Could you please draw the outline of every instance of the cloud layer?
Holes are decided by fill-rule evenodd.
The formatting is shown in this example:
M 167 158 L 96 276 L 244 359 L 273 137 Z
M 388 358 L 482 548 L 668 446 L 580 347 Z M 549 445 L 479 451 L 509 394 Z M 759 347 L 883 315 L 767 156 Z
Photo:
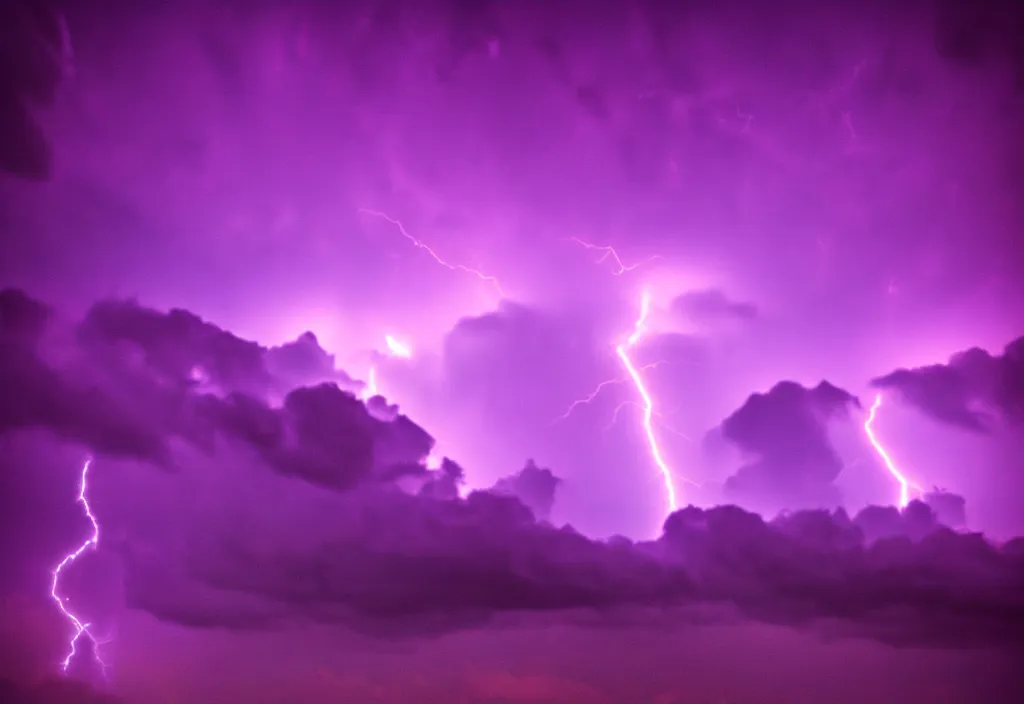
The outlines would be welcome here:
M 936 364 L 909 369 L 899 369 L 873 380 L 872 384 L 878 388 L 894 390 L 908 403 L 937 421 L 977 432 L 989 432 L 997 421 L 1014 426 L 1024 420 L 1024 336 L 1009 343 L 1001 354 L 993 355 L 983 349 L 973 348 L 954 354 L 946 364 Z
M 927 505 L 915 502 L 903 512 L 875 506 L 850 519 L 843 511 L 802 511 L 769 521 L 736 506 L 682 509 L 666 518 L 662 537 L 652 542 L 597 541 L 541 521 L 551 510 L 558 478 L 532 463 L 492 489 L 457 496 L 463 470 L 449 461 L 436 471 L 423 466 L 433 439 L 404 416 L 379 421 L 353 393 L 320 378 L 348 378 L 328 366 L 326 352 L 302 356 L 325 363 L 285 363 L 290 356 L 240 339 L 182 310 L 163 313 L 128 302 L 98 303 L 67 336 L 45 306 L 17 290 L 0 293 L 3 346 L 0 375 L 16 393 L 5 394 L 2 433 L 34 426 L 84 446 L 97 456 L 92 490 L 111 550 L 123 560 L 128 604 L 167 621 L 194 627 L 265 629 L 296 622 L 335 623 L 384 637 L 435 634 L 491 621 L 580 613 L 622 619 L 655 611 L 676 620 L 740 617 L 782 624 L 820 627 L 894 643 L 958 646 L 981 644 L 1019 645 L 1024 619 L 1024 553 L 1018 539 L 1000 547 L 941 526 Z M 814 495 L 838 472 L 822 427 L 857 400 L 826 382 L 810 390 L 785 381 L 763 395 L 755 395 L 722 425 L 725 436 L 761 459 L 741 469 L 735 481 L 774 481 L 787 492 L 798 486 Z M 287 375 L 302 372 L 310 383 L 271 400 Z M 301 337 L 297 344 L 313 348 L 315 340 Z

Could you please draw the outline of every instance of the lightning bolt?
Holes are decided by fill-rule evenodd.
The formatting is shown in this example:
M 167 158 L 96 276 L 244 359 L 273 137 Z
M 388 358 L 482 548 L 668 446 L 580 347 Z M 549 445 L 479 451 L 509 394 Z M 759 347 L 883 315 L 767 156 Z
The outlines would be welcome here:
M 601 252 L 601 256 L 595 261 L 596 265 L 610 259 L 614 262 L 616 269 L 612 271 L 612 274 L 618 276 L 634 270 L 640 266 L 655 260 L 662 258 L 661 255 L 653 255 L 633 264 L 625 264 L 613 246 L 597 245 L 583 240 L 577 237 L 571 237 L 567 240 L 581 246 L 586 249 Z
M 401 342 L 391 335 L 385 335 L 385 344 L 390 353 L 396 357 L 407 359 L 411 359 L 413 353 L 411 347 Z
M 97 639 L 90 630 L 91 624 L 83 621 L 71 611 L 68 605 L 69 598 L 59 595 L 60 577 L 64 569 L 69 566 L 88 549 L 97 549 L 99 538 L 99 524 L 87 500 L 87 476 L 92 461 L 90 457 L 83 464 L 80 480 L 77 502 L 81 504 L 85 514 L 91 523 L 92 529 L 90 537 L 76 549 L 65 556 L 52 571 L 51 597 L 65 617 L 75 629 L 69 643 L 69 652 L 60 664 L 62 672 L 66 673 L 72 660 L 76 654 L 76 647 L 80 638 L 84 636 L 92 642 L 92 655 L 105 678 L 107 673 L 107 665 L 100 657 L 98 649 L 104 642 Z
M 888 452 L 878 439 L 873 430 L 873 426 L 877 416 L 877 412 L 882 403 L 883 395 L 879 392 L 875 398 L 863 427 L 872 446 L 882 460 L 887 470 L 900 486 L 898 507 L 902 509 L 906 507 L 910 500 L 910 489 L 915 487 L 896 466 Z
M 621 409 L 627 405 L 637 405 L 642 409 L 643 427 L 650 455 L 663 479 L 669 513 L 678 509 L 677 491 L 672 471 L 665 460 L 653 426 L 654 419 L 661 416 L 656 410 L 654 401 L 643 380 L 642 372 L 663 362 L 658 362 L 638 368 L 633 364 L 629 353 L 641 340 L 647 331 L 647 320 L 650 313 L 651 300 L 650 291 L 644 291 L 641 297 L 639 314 L 632 332 L 625 341 L 616 346 L 616 353 L 626 372 L 626 378 L 604 381 L 588 396 L 572 403 L 564 414 L 554 422 L 568 417 L 577 407 L 591 402 L 608 386 L 631 381 L 642 403 L 627 402 L 620 404 L 616 409 L 609 427 L 615 422 Z M 663 257 L 655 255 L 635 263 L 626 264 L 615 248 L 608 245 L 598 245 L 573 236 L 566 239 L 588 250 L 601 252 L 601 256 L 594 262 L 598 264 L 610 259 L 616 267 L 612 274 L 618 276 L 634 270 L 640 266 Z M 673 431 L 685 438 L 685 434 L 678 431 Z M 698 486 L 697 482 L 688 482 Z
M 492 286 L 501 298 L 508 298 L 497 278 L 461 264 L 452 264 L 442 258 L 429 246 L 409 233 L 400 221 L 382 212 L 368 209 L 359 209 L 358 212 L 383 219 L 395 226 L 403 237 L 416 247 L 425 251 L 440 265 L 452 271 L 459 271 L 470 274 Z
M 650 310 L 650 294 L 646 290 L 641 297 L 639 314 L 632 333 L 625 341 L 616 346 L 616 353 L 626 370 L 643 402 L 643 426 L 651 456 L 663 478 L 669 512 L 673 512 L 678 509 L 677 494 L 672 472 L 664 458 L 653 427 L 653 421 L 655 414 L 654 402 L 645 385 L 640 370 L 633 364 L 628 352 L 637 345 L 647 331 L 646 325 Z

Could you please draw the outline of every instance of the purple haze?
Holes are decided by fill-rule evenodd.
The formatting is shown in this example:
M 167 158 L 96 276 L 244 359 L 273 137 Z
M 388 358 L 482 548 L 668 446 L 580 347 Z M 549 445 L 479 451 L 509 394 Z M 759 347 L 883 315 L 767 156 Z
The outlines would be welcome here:
M 935 1 L 647 2 L 436 1 L 99 3 L 16 0 L 0 7 L 0 542 L 0 700 L 16 702 L 718 702 L 1005 701 L 1020 679 L 1024 605 L 1024 297 L 1024 19 L 1020 3 Z M 102 644 L 109 679 L 93 663 L 87 637 L 61 673 L 75 629 L 50 596 L 53 567 L 92 536 L 77 493 L 84 460 L 90 458 L 88 503 L 104 539 L 61 570 L 59 592 Z M 919 498 L 899 512 L 900 488 L 863 429 L 876 394 L 884 398 L 871 427 Z M 649 449 L 656 444 L 681 509 L 666 515 L 667 485 Z M 650 438 L 643 425 L 645 401 L 618 350 L 625 350 L 650 399 Z M 650 295 L 642 334 L 629 344 L 643 295 Z

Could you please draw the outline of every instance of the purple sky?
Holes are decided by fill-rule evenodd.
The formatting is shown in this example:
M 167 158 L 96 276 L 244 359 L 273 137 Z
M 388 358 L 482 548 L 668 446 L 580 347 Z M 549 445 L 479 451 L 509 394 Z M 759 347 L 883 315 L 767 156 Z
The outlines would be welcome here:
M 1024 13 L 1016 2 L 658 2 L 359 0 L 348 2 L 47 3 L 22 1 L 0 9 L 0 517 L 0 700 L 39 702 L 526 702 L 577 703 L 996 701 L 1008 693 L 1024 629 L 1024 461 Z M 62 574 L 61 593 L 105 643 L 106 682 L 81 652 L 60 675 L 70 627 L 49 595 L 52 566 L 90 535 L 76 481 L 91 456 L 89 498 L 102 538 Z M 666 488 L 643 429 L 643 402 L 615 351 L 633 331 L 645 293 L 651 308 L 635 344 L 625 347 L 656 407 L 652 428 L 683 510 L 669 515 Z M 898 488 L 861 427 L 880 392 L 874 429 L 920 500 L 897 512 Z M 410 348 L 407 356 L 388 351 L 387 334 Z

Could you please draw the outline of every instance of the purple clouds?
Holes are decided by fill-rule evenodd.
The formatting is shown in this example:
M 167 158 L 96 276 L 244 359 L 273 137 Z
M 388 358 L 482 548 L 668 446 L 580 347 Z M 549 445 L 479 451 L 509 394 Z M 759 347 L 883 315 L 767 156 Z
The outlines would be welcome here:
M 976 432 L 988 432 L 997 418 L 1008 424 L 1018 424 L 1024 417 L 1024 336 L 1009 343 L 1001 355 L 992 355 L 983 349 L 973 348 L 953 355 L 946 364 L 937 364 L 911 369 L 899 369 L 874 380 L 873 385 L 881 389 L 891 389 L 899 393 L 906 402 L 938 421 Z
M 771 522 L 738 507 L 686 508 L 666 518 L 664 534 L 654 542 L 600 541 L 540 521 L 550 513 L 559 479 L 533 463 L 487 490 L 457 496 L 463 470 L 448 460 L 436 471 L 423 465 L 434 440 L 405 416 L 380 421 L 351 393 L 328 381 L 291 389 L 278 403 L 268 400 L 279 378 L 270 370 L 275 351 L 248 343 L 181 310 L 166 314 L 129 304 L 104 303 L 93 308 L 61 355 L 47 347 L 46 307 L 15 291 L 3 293 L 3 377 L 21 384 L 17 397 L 6 400 L 4 433 L 28 426 L 49 430 L 96 453 L 95 503 L 106 533 L 121 537 L 104 545 L 122 558 L 128 605 L 193 628 L 266 629 L 301 621 L 339 625 L 384 637 L 439 633 L 500 619 L 558 613 L 626 614 L 658 610 L 673 620 L 706 619 L 723 609 L 772 623 L 831 626 L 886 642 L 946 645 L 1017 642 L 1024 617 L 1024 566 L 1013 542 L 1002 548 L 941 526 L 928 506 L 916 502 L 904 511 L 871 507 L 851 519 L 841 510 L 786 513 Z M 760 459 L 740 469 L 727 486 L 739 499 L 750 481 L 769 496 L 821 500 L 840 468 L 825 435 L 825 422 L 858 403 L 851 395 L 824 382 L 811 390 L 787 381 L 755 396 L 721 425 L 725 437 Z M 302 364 L 303 373 L 329 378 L 342 374 L 329 366 Z M 191 369 L 208 369 L 205 387 L 191 382 Z M 172 468 L 172 474 L 150 473 L 140 464 Z M 15 414 L 21 398 L 34 410 Z

